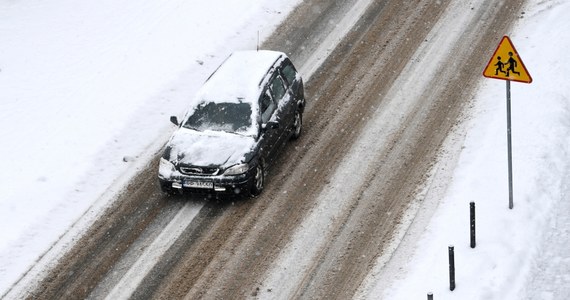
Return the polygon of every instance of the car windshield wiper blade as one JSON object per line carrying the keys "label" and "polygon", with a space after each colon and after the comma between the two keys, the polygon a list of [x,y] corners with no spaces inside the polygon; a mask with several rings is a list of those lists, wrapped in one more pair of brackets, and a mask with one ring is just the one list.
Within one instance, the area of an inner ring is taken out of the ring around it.
{"label": "car windshield wiper blade", "polygon": [[227,132],[229,133],[240,136],[247,137],[250,135],[244,134],[246,133],[232,132]]}
{"label": "car windshield wiper blade", "polygon": [[202,131],[194,127],[190,126],[189,126],[185,124],[186,125],[181,126],[184,128],[192,130],[201,132]]}

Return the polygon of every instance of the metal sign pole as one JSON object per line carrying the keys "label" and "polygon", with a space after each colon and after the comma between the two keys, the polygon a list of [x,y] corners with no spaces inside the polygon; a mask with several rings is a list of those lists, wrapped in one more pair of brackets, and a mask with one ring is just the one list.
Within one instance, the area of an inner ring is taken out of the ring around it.
{"label": "metal sign pole", "polygon": [[506,80],[507,105],[507,129],[508,151],[508,170],[509,192],[509,209],[513,209],[513,186],[512,163],[512,153],[511,130],[511,99],[510,84],[510,80]]}

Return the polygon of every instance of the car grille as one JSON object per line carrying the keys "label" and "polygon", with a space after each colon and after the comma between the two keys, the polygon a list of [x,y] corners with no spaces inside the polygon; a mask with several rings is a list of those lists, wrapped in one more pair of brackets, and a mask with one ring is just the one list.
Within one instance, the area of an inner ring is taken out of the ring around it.
{"label": "car grille", "polygon": [[181,173],[188,175],[200,175],[204,176],[211,175],[216,175],[220,172],[218,168],[208,167],[187,166],[181,166],[180,169]]}

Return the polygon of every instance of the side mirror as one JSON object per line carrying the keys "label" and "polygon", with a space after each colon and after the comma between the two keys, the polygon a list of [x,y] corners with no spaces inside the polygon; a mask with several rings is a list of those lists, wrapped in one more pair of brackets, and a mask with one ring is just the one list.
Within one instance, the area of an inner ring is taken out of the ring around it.
{"label": "side mirror", "polygon": [[178,126],[180,125],[178,120],[176,116],[172,116],[171,115],[170,120],[174,125]]}

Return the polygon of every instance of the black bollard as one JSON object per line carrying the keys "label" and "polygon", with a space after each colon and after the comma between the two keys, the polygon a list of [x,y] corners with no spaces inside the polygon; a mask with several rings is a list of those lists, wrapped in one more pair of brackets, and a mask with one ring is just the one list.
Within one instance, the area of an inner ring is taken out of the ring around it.
{"label": "black bollard", "polygon": [[427,295],[427,299],[429,300],[433,300],[433,293],[431,292],[430,291]]}
{"label": "black bollard", "polygon": [[475,204],[474,202],[470,202],[470,244],[471,248],[475,248],[476,246],[476,235],[475,216]]}
{"label": "black bollard", "polygon": [[448,249],[449,249],[449,267],[450,279],[450,289],[452,292],[455,288],[455,275],[454,256],[454,246],[452,245],[450,245]]}

